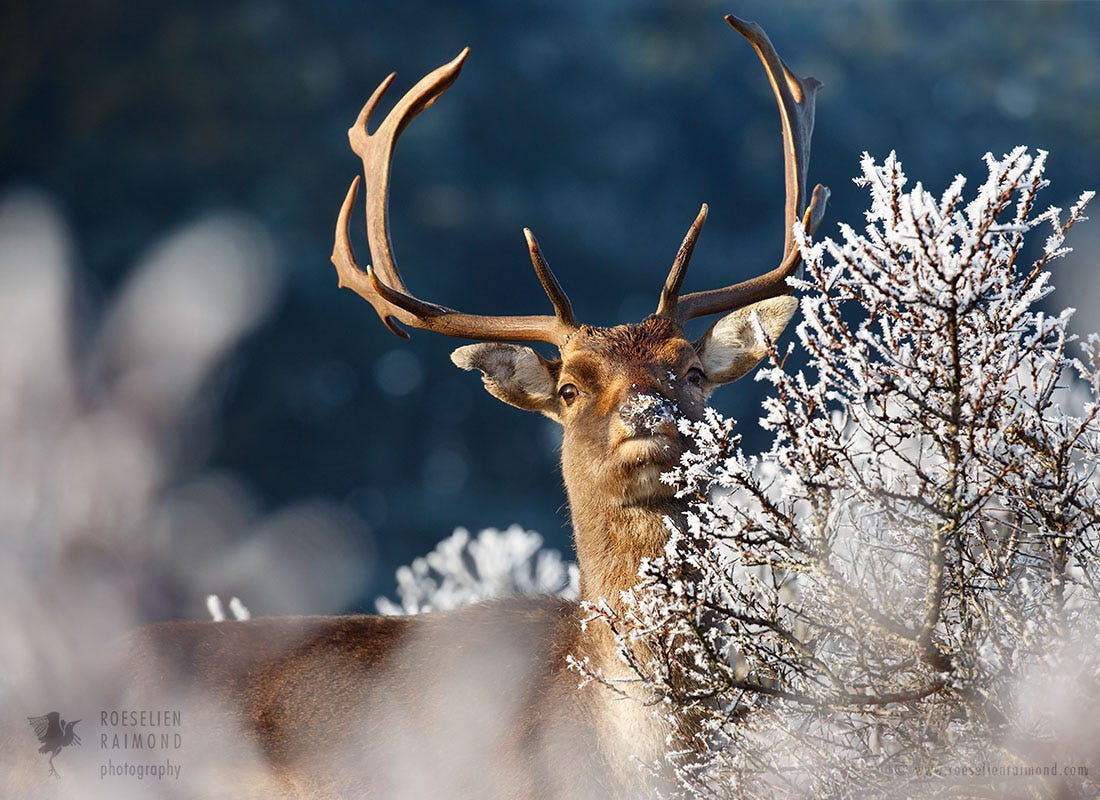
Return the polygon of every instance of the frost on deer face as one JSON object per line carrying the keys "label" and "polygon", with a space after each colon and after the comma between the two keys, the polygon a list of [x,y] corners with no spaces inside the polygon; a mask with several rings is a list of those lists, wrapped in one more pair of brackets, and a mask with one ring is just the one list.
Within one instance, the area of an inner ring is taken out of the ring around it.
{"label": "frost on deer face", "polygon": [[632,396],[621,407],[619,414],[626,428],[633,431],[635,436],[671,435],[668,432],[670,425],[673,429],[680,414],[677,402],[660,395],[647,393]]}
{"label": "frost on deer face", "polygon": [[677,422],[683,415],[676,400],[657,394],[647,393],[631,395],[622,405],[618,415],[624,437],[617,445],[619,467],[627,477],[626,486],[628,497],[635,501],[672,496],[668,486],[660,481],[661,474],[675,465],[683,454],[685,446],[677,427]]}

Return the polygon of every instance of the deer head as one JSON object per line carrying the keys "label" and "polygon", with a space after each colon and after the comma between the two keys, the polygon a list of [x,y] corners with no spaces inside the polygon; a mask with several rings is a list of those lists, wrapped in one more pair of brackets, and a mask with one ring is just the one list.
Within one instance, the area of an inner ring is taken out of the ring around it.
{"label": "deer head", "polygon": [[[524,230],[533,267],[554,309],[553,316],[482,316],[463,313],[416,298],[407,289],[393,257],[388,220],[388,190],[394,145],[405,127],[443,94],[457,78],[469,50],[422,78],[393,108],[371,135],[367,124],[394,76],[390,75],[372,94],[348,134],[352,149],[363,161],[366,190],[366,224],[373,265],[364,270],[356,264],[348,236],[348,218],[361,181],[355,177],[339,214],[332,258],[341,283],[369,301],[385,325],[397,335],[408,336],[400,325],[481,341],[455,350],[451,358],[460,368],[480,370],[488,393],[509,404],[546,415],[563,425],[562,466],[571,506],[585,595],[586,566],[617,545],[607,540],[623,533],[623,514],[613,520],[615,510],[667,509],[672,491],[658,477],[678,461],[686,445],[675,425],[678,418],[700,419],[706,397],[717,387],[748,373],[766,354],[756,324],[773,340],[783,331],[798,303],[788,295],[787,278],[799,268],[800,258],[792,230],[798,220],[812,234],[823,214],[829,191],[819,185],[807,199],[806,176],[818,81],[798,78],[787,68],[760,27],[728,15],[726,20],[753,45],[765,68],[779,106],[783,134],[786,190],[784,249],[779,266],[759,276],[721,288],[681,295],[681,289],[695,244],[706,219],[707,205],[703,205],[676,255],[653,314],[639,323],[603,328],[580,324],[530,230]],[[683,324],[692,318],[724,314],[694,342],[685,336]],[[542,342],[558,348],[554,359],[516,342]],[[635,524],[628,535],[638,538],[640,528]],[[598,527],[599,536],[585,533]]]}

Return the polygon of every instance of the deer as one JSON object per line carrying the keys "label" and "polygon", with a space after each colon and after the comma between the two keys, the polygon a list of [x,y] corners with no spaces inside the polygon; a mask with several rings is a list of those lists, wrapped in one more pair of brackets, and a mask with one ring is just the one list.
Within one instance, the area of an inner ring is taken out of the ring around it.
{"label": "deer", "polygon": [[[166,622],[138,631],[132,644],[135,683],[165,706],[165,686],[187,700],[200,699],[203,736],[219,734],[268,781],[246,783],[244,765],[217,774],[248,796],[407,798],[620,798],[646,796],[666,777],[640,769],[637,762],[660,763],[668,730],[638,698],[624,697],[596,681],[578,689],[579,677],[566,663],[570,654],[629,686],[631,675],[609,630],[586,624],[585,602],[615,604],[637,581],[641,560],[656,557],[688,507],[661,478],[690,447],[677,420],[700,420],[710,392],[749,373],[766,356],[766,339],[778,339],[799,305],[786,282],[802,263],[794,231],[798,223],[811,234],[823,217],[829,190],[819,184],[809,195],[806,180],[818,80],[798,77],[783,63],[761,26],[730,15],[725,20],[753,46],[771,84],[781,117],[785,192],[783,257],[770,271],[724,287],[684,294],[680,291],[709,207],[703,204],[676,253],[653,313],[640,322],[601,327],[581,324],[529,228],[524,230],[530,260],[554,313],[540,316],[482,316],[454,310],[413,296],[398,270],[389,231],[389,190],[395,145],[404,129],[456,82],[470,49],[423,77],[393,107],[371,134],[367,126],[395,76],[386,77],[366,102],[349,132],[350,147],[363,163],[363,174],[353,180],[338,213],[332,257],[339,283],[369,302],[387,330],[405,338],[415,329],[473,341],[452,352],[455,366],[479,373],[488,393],[507,404],[544,415],[562,425],[561,464],[580,575],[580,601],[547,596],[503,598],[450,611],[408,616],[259,617],[243,622]],[[363,183],[371,265],[360,267],[350,244],[349,218]],[[689,320],[722,314],[699,338],[689,340],[683,328]],[[555,358],[542,355],[531,343],[555,347]],[[215,781],[214,795],[225,796],[227,783]]]}

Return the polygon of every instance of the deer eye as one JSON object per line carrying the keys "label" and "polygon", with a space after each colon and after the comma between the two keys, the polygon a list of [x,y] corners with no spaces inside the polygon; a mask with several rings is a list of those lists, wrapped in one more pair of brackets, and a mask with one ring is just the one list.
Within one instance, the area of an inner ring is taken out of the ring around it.
{"label": "deer eye", "polygon": [[570,383],[567,383],[560,387],[558,391],[558,395],[567,406],[571,405],[576,399],[579,394],[579,391],[575,385]]}
{"label": "deer eye", "polygon": [[702,383],[705,376],[702,370],[696,367],[691,367],[685,375],[685,381],[694,386],[700,386]]}

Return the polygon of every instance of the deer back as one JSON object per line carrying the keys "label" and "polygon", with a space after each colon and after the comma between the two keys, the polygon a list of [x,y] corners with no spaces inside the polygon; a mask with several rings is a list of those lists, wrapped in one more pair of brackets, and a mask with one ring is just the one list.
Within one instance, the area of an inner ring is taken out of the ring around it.
{"label": "deer back", "polygon": [[224,763],[230,753],[247,788],[274,796],[416,798],[614,797],[622,781],[609,779],[617,770],[608,757],[608,728],[595,685],[578,691],[579,676],[568,669],[566,656],[595,656],[582,634],[578,605],[555,597],[516,597],[412,617],[365,615],[267,618],[230,622],[179,622],[154,625],[136,632],[129,643],[130,661],[141,668],[128,673],[127,707],[183,708],[189,731],[202,731],[205,752],[181,755],[200,797],[207,786],[242,783],[224,774]]}

